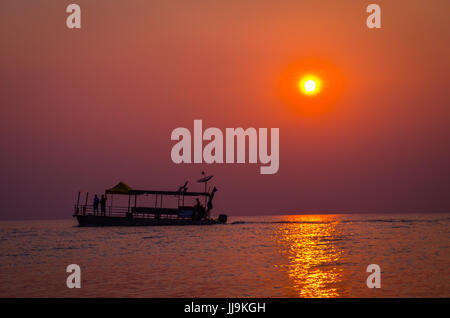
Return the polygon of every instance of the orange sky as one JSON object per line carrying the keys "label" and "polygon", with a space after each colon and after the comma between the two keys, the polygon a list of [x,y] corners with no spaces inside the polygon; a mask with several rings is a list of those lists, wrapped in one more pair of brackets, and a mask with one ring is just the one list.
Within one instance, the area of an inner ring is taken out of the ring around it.
{"label": "orange sky", "polygon": [[[0,218],[69,217],[77,190],[82,189],[98,192],[122,180],[137,188],[175,189],[187,179],[195,180],[203,169],[215,176],[216,185],[220,190],[216,197],[216,207],[227,214],[243,214],[313,212],[441,212],[450,210],[449,125],[449,46],[448,1],[374,1],[382,7],[382,30],[369,30],[365,25],[367,1],[131,1],[75,1],[82,7],[82,30],[68,30],[65,25],[67,1],[8,1],[0,3],[0,91],[1,203]],[[259,175],[259,165],[174,165],[170,158],[170,131],[180,126],[192,129],[193,119],[202,119],[204,127],[280,127],[280,171],[274,176]],[[330,88],[315,102],[299,100],[298,109],[283,89],[287,74],[298,71],[320,69],[330,80]],[[310,106],[324,111],[303,111]]]}

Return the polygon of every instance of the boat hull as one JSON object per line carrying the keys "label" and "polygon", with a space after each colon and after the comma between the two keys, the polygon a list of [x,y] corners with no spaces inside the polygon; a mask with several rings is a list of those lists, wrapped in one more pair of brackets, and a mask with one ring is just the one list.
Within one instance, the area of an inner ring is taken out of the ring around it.
{"label": "boat hull", "polygon": [[157,218],[139,218],[117,217],[106,216],[86,215],[74,215],[77,219],[79,226],[84,227],[115,226],[157,226],[180,225],[206,225],[219,224],[220,222],[216,220],[212,219],[208,219],[196,220],[179,218],[175,219]]}

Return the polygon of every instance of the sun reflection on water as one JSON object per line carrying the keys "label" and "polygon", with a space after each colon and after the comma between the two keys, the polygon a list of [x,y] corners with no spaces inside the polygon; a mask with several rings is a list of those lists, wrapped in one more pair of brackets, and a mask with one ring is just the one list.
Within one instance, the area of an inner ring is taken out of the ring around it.
{"label": "sun reflection on water", "polygon": [[298,215],[296,216],[286,216],[286,223],[282,223],[279,228],[275,238],[280,247],[281,253],[287,256],[288,262],[279,266],[287,272],[293,288],[299,297],[306,297],[310,298],[323,297],[340,297],[339,286],[343,280],[343,270],[339,263],[343,251],[337,247],[336,242],[341,238],[336,227],[339,223],[334,215]]}

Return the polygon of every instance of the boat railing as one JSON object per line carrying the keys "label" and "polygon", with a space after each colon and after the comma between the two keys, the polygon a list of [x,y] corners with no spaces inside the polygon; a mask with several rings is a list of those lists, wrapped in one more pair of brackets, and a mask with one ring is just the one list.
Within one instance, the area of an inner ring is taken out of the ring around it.
{"label": "boat railing", "polygon": [[122,217],[129,217],[150,218],[154,218],[175,219],[180,217],[178,214],[177,209],[159,208],[136,207],[114,206],[107,206],[103,212],[99,206],[99,209],[94,211],[94,207],[91,205],[74,205],[74,214],[75,216],[79,215],[84,216],[88,215],[97,216]]}

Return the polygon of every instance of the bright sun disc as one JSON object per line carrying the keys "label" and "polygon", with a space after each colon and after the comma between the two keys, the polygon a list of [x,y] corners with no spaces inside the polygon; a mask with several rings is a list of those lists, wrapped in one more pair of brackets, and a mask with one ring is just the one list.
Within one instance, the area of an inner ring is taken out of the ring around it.
{"label": "bright sun disc", "polygon": [[314,91],[316,87],[316,83],[312,80],[307,80],[309,81],[306,81],[304,85],[306,91],[310,92]]}
{"label": "bright sun disc", "polygon": [[302,93],[306,95],[312,95],[317,94],[320,90],[320,86],[321,82],[318,78],[314,76],[309,75],[304,77],[298,82],[298,84],[299,88]]}

